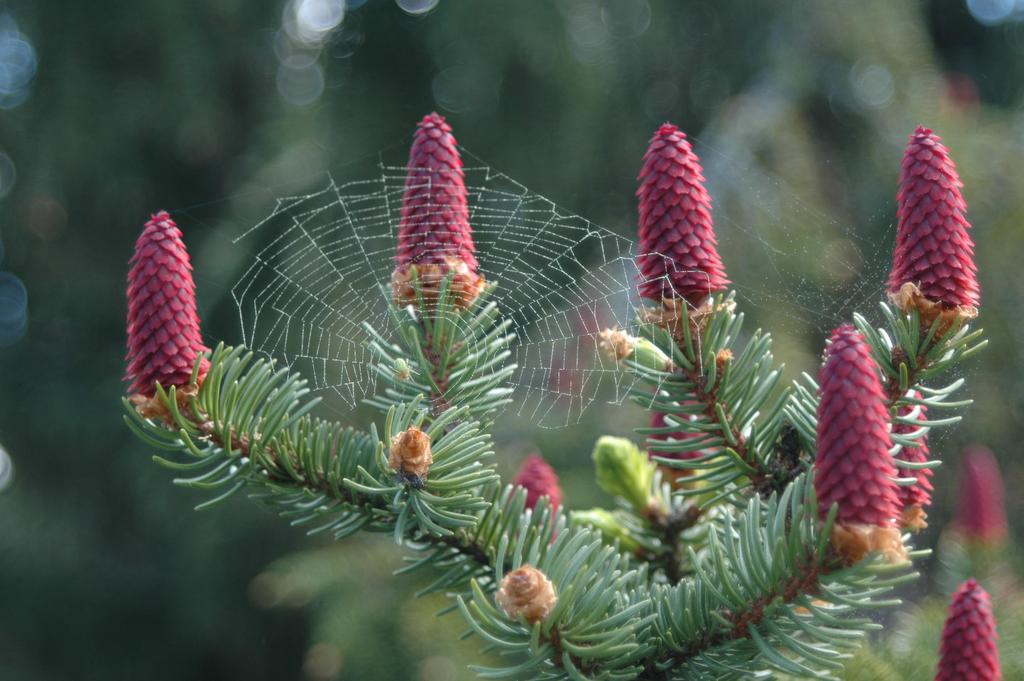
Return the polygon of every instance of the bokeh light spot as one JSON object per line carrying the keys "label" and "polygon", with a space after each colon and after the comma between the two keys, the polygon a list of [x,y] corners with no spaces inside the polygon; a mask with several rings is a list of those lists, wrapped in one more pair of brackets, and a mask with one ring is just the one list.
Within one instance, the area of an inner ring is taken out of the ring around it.
{"label": "bokeh light spot", "polygon": [[404,11],[409,14],[416,15],[422,15],[431,11],[439,4],[439,0],[396,0],[397,5]]}
{"label": "bokeh light spot", "polygon": [[417,681],[456,681],[458,677],[458,671],[455,664],[450,658],[441,656],[433,656],[425,659],[419,666]]}
{"label": "bokeh light spot", "polygon": [[328,643],[317,643],[307,652],[303,666],[304,676],[312,681],[331,681],[339,676],[343,663],[343,657],[341,652],[335,645]]}
{"label": "bokeh light spot", "polygon": [[436,101],[445,110],[458,113],[471,111],[478,112],[492,109],[497,105],[500,85],[500,76],[485,63],[477,62],[472,64],[454,66],[444,70],[435,77],[432,84],[433,93]]}
{"label": "bokeh light spot", "polygon": [[54,198],[46,195],[37,195],[31,199],[28,209],[28,229],[35,237],[48,241],[57,237],[63,230],[67,222],[67,212],[62,204]]}
{"label": "bokeh light spot", "polygon": [[344,17],[345,7],[344,0],[298,0],[295,6],[295,25],[298,36],[305,42],[313,44],[319,43],[328,34],[341,23]]}
{"label": "bokeh light spot", "polygon": [[37,67],[36,53],[30,41],[18,30],[17,25],[9,13],[0,15],[0,109],[11,109],[25,101],[30,91],[30,87],[35,76]]}
{"label": "bokeh light spot", "polygon": [[6,153],[0,152],[0,199],[8,194],[14,186],[16,178],[16,170],[14,162]]}
{"label": "bokeh light spot", "polygon": [[277,88],[280,95],[291,104],[298,106],[307,106],[317,101],[323,92],[324,86],[324,80],[321,68],[317,63],[307,64],[301,61],[297,66],[295,60],[289,58],[279,66],[277,74]]}
{"label": "bokeh light spot", "polygon": [[23,336],[27,327],[27,291],[19,278],[8,272],[0,272],[0,347],[13,344]]}
{"label": "bokeh light spot", "polygon": [[13,462],[4,447],[0,444],[0,493],[8,488],[13,481],[14,475],[14,471]]}
{"label": "bokeh light spot", "polygon": [[363,43],[365,39],[365,34],[358,26],[358,22],[346,21],[345,25],[333,33],[329,42],[330,50],[330,56],[339,59],[344,59],[352,56]]}
{"label": "bokeh light spot", "polygon": [[559,10],[566,19],[566,29],[569,39],[570,52],[577,61],[586,65],[603,65],[611,63],[615,60],[611,30],[603,18],[601,6],[588,0],[567,0],[558,4]]}
{"label": "bokeh light spot", "polygon": [[891,72],[883,66],[876,64],[866,64],[858,61],[851,70],[850,74],[851,86],[858,101],[865,106],[876,109],[884,107],[892,100],[895,90],[895,84]]}
{"label": "bokeh light spot", "polygon": [[642,98],[642,104],[645,114],[652,119],[658,119],[666,117],[672,112],[679,100],[681,94],[679,86],[674,80],[665,79],[656,81],[650,84],[645,91]]}
{"label": "bokeh light spot", "polygon": [[997,24],[1008,19],[1014,11],[1016,7],[1016,0],[967,0],[967,6],[969,11],[974,18],[981,23],[989,25]]}
{"label": "bokeh light spot", "polygon": [[317,63],[320,53],[318,48],[311,48],[303,43],[296,43],[290,36],[286,29],[277,31],[274,37],[273,44],[275,54],[281,63],[287,62],[290,68],[298,68],[307,66]]}
{"label": "bokeh light spot", "polygon": [[652,15],[650,5],[646,0],[632,0],[626,3],[619,0],[611,0],[603,3],[601,7],[601,20],[613,36],[620,38],[634,38],[643,34],[650,27]]}

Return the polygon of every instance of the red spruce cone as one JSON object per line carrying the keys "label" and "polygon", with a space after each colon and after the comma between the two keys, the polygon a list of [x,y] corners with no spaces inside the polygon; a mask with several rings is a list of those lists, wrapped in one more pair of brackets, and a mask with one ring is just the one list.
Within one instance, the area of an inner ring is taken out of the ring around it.
{"label": "red spruce cone", "polygon": [[905,311],[915,306],[928,318],[932,319],[943,311],[949,314],[954,310],[966,318],[974,317],[981,298],[974,259],[974,245],[968,231],[971,227],[965,216],[966,204],[960,192],[962,185],[954,164],[940,138],[929,129],[919,126],[910,138],[903,160],[897,197],[899,223],[888,287],[891,298]]}
{"label": "red spruce cone", "polygon": [[525,488],[527,493],[526,507],[533,509],[541,497],[545,496],[549,498],[552,510],[557,511],[561,505],[563,496],[556,473],[550,465],[539,455],[531,454],[524,461],[513,480],[513,484]]}
{"label": "red spruce cone", "polygon": [[953,596],[942,634],[939,663],[935,681],[999,681],[1002,677],[997,644],[998,637],[990,597],[973,578],[962,583]]}
{"label": "red spruce cone", "polygon": [[1004,487],[998,463],[991,450],[981,445],[971,445],[964,449],[960,467],[958,505],[954,526],[969,540],[991,545],[998,544],[1005,540],[1008,532],[1007,517],[1004,502]]}
{"label": "red spruce cone", "polygon": [[832,536],[833,547],[849,562],[855,562],[871,551],[881,551],[893,562],[906,556],[895,520],[900,514],[893,460],[889,453],[892,445],[888,430],[889,419],[877,366],[862,335],[847,323],[833,332],[819,376],[819,404],[817,414],[817,454],[814,470],[814,483],[822,520],[826,517],[832,504],[838,503],[838,514]]}
{"label": "red spruce cone", "polygon": [[713,229],[710,197],[705,189],[702,167],[684,133],[672,124],[666,123],[660,127],[651,140],[638,177],[641,183],[637,193],[639,200],[639,249],[638,264],[642,277],[640,296],[657,301],[681,297],[694,307],[698,307],[710,293],[724,290],[729,283],[717,249],[717,239]]}
{"label": "red spruce cone", "polygon": [[[181,232],[167,213],[162,211],[151,216],[137,240],[128,276],[127,297],[128,304],[127,325],[128,347],[126,380],[132,381],[128,392],[141,398],[153,398],[157,381],[165,388],[176,385],[179,389],[188,387],[196,356],[209,350],[202,342],[190,261]],[[209,363],[204,359],[200,374],[200,381]],[[144,399],[138,399],[140,410],[147,411]]]}
{"label": "red spruce cone", "polygon": [[[906,528],[917,530],[927,527],[924,508],[930,505],[933,487],[930,479],[933,475],[932,469],[923,469],[913,470],[899,466],[900,460],[912,463],[922,463],[928,461],[930,457],[927,435],[915,440],[916,447],[904,447],[896,457],[897,473],[898,477],[916,479],[916,483],[910,486],[897,486],[897,496],[902,509],[901,525]],[[927,408],[922,405],[907,405],[900,409],[900,416],[908,416],[918,409],[917,421],[926,423]],[[892,431],[897,434],[913,433],[919,427],[895,422]],[[915,392],[914,397],[919,400],[922,394]]]}
{"label": "red spruce cone", "polygon": [[455,272],[452,287],[458,301],[466,307],[475,299],[484,283],[478,272],[478,264],[471,230],[462,163],[451,128],[440,115],[431,112],[418,125],[411,148],[401,212],[396,257],[396,267],[392,281],[393,293],[397,303],[406,304],[414,302],[417,296],[412,281],[416,277],[425,299],[435,298],[441,281],[451,272]]}

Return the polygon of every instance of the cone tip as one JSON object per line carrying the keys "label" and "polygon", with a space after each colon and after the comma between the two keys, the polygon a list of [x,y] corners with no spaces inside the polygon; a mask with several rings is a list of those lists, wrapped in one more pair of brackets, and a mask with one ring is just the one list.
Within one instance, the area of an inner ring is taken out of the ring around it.
{"label": "cone tip", "polygon": [[152,224],[167,223],[174,225],[175,223],[167,211],[162,209],[150,214],[150,219],[147,223],[147,226]]}
{"label": "cone tip", "polygon": [[685,138],[685,133],[680,130],[677,126],[670,122],[666,121],[660,126],[656,132],[656,137],[666,137],[671,136],[677,133],[681,135]]}
{"label": "cone tip", "polygon": [[419,124],[420,128],[440,127],[445,129],[448,125],[445,118],[435,111],[432,111],[423,117]]}

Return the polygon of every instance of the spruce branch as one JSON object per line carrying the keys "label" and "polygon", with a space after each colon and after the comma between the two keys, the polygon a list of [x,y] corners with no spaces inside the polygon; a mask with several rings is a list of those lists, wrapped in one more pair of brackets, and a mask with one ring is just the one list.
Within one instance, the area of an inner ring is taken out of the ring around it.
{"label": "spruce branch", "polygon": [[[312,418],[307,413],[319,400],[303,401],[306,381],[285,371],[275,371],[272,363],[240,347],[220,346],[209,356],[209,371],[198,390],[181,409],[175,386],[166,392],[158,385],[155,393],[170,415],[171,421],[143,417],[129,399],[124,400],[126,424],[144,441],[175,456],[153,458],[161,465],[188,476],[175,479],[176,484],[214,494],[196,508],[210,508],[242,490],[295,524],[310,527],[309,533],[331,532],[338,540],[361,529],[392,533],[396,541],[423,553],[401,572],[429,565],[441,573],[422,593],[466,588],[471,578],[494,587],[490,576],[513,567],[508,554],[538,556],[566,526],[564,516],[553,514],[545,497],[526,509],[526,490],[511,487],[499,488],[493,470],[481,462],[491,455],[489,439],[460,409],[452,409],[427,424],[428,415],[420,400],[390,409],[383,428],[384,437]],[[402,434],[421,426],[431,442],[432,461],[426,474],[417,478],[393,469],[387,453]],[[205,358],[196,361],[194,376]]]}
{"label": "spruce branch", "polygon": [[[922,382],[944,373],[983,349],[987,344],[981,329],[972,330],[967,323],[948,325],[939,317],[926,324],[919,310],[913,309],[905,313],[889,302],[881,302],[880,307],[886,322],[886,328],[875,328],[861,314],[854,314],[854,322],[860,332],[868,339],[875,360],[883,371],[887,398],[890,409],[912,403],[909,392],[925,389],[925,397],[920,399],[928,406],[951,408],[966,406],[971,402],[948,402],[949,395],[962,385],[962,381],[952,383],[944,388],[928,389]],[[943,399],[926,399],[936,397]]]}
{"label": "spruce branch", "polygon": [[[653,621],[644,568],[630,568],[628,560],[612,547],[604,546],[591,530],[569,529],[560,533],[545,551],[536,541],[525,552],[520,548],[512,553],[512,565],[517,569],[529,565],[550,580],[556,601],[543,618],[533,619],[498,607],[476,580],[471,580],[472,598],[458,597],[459,609],[474,631],[499,653],[515,656],[517,661],[499,668],[474,668],[482,678],[627,680],[636,678],[645,657],[654,652],[654,643],[648,632]],[[503,570],[494,575],[499,582],[509,579]]]}
{"label": "spruce branch", "polygon": [[[186,254],[178,234],[161,221],[140,243],[129,286],[132,396],[124,401],[126,423],[142,441],[170,453],[155,460],[182,475],[175,483],[211,494],[203,509],[243,491],[296,524],[340,538],[362,529],[386,533],[413,551],[401,573],[429,568],[432,579],[420,593],[444,592],[485,646],[505,658],[505,664],[476,670],[484,678],[547,679],[747,679],[782,675],[834,679],[852,648],[877,625],[863,613],[899,604],[890,591],[915,576],[909,560],[927,552],[909,550],[898,524],[900,509],[922,498],[896,486],[927,483],[924,447],[929,428],[954,422],[937,411],[966,404],[949,399],[962,380],[937,389],[923,385],[984,347],[979,332],[967,328],[979,302],[957,178],[928,130],[915,134],[901,189],[901,226],[883,329],[859,317],[833,334],[820,376],[781,390],[768,335],[756,330],[741,346],[742,323],[719,256],[700,164],[682,133],[669,124],[658,130],[645,157],[640,190],[641,294],[656,304],[639,315],[638,338],[617,330],[602,334],[601,343],[637,380],[630,397],[658,415],[645,433],[651,457],[623,438],[600,439],[594,456],[599,484],[618,506],[563,515],[555,472],[537,459],[516,480],[521,486],[502,486],[492,464],[491,421],[510,396],[509,327],[490,298],[495,288],[478,274],[458,150],[448,124],[434,113],[421,121],[410,156],[391,293],[390,330],[367,328],[382,393],[368,400],[386,415],[365,432],[313,417],[305,380],[240,347],[202,348]],[[959,250],[940,243],[923,257],[911,244],[923,236],[946,236]],[[180,301],[184,316],[159,308],[165,288]],[[653,462],[690,473],[669,482]],[[177,328],[186,342],[153,348]],[[928,200],[947,200],[927,216]],[[157,296],[145,280],[159,279]]]}
{"label": "spruce branch", "polygon": [[700,520],[701,510],[694,502],[673,493],[672,486],[663,480],[661,472],[634,444],[625,439],[605,436],[599,439],[593,454],[598,485],[614,499],[618,508],[612,512],[599,508],[586,511],[574,511],[569,515],[572,525],[596,528],[607,543],[633,554],[651,566],[651,575],[655,577],[660,569],[668,580],[674,583],[690,572],[683,548],[702,540],[703,529],[690,531]]}
{"label": "spruce branch", "polygon": [[773,494],[766,500],[753,495],[738,518],[723,513],[710,542],[708,557],[697,563],[697,578],[666,587],[655,586],[652,594],[658,616],[654,629],[665,648],[641,679],[756,679],[759,674],[786,673],[808,678],[833,678],[848,650],[857,646],[864,633],[880,626],[858,612],[897,605],[898,601],[885,597],[896,585],[915,577],[905,564],[894,566],[874,556],[847,568],[828,544],[838,506],[821,523],[818,519],[816,498],[806,475],[801,475],[780,494]]}
{"label": "spruce branch", "polygon": [[[652,373],[649,367],[636,367],[655,395],[634,390],[634,399],[656,413],[672,415],[678,424],[676,441],[688,449],[670,448],[664,444],[673,432],[647,442],[653,453],[673,453],[686,461],[662,464],[701,470],[701,484],[721,491],[708,504],[730,497],[745,483],[764,495],[786,483],[778,478],[779,465],[769,465],[770,445],[777,439],[783,400],[768,404],[780,372],[771,370],[770,339],[756,331],[741,354],[733,348],[743,317],[734,313],[734,295],[723,296],[729,284],[717,246],[709,195],[706,191],[701,163],[685,134],[672,124],[665,123],[652,136],[639,175],[638,266],[641,272],[640,295],[657,305],[640,313],[648,335],[657,347],[672,358],[673,366]],[[758,420],[763,408],[769,412],[768,418]],[[678,456],[700,450],[703,456]]]}
{"label": "spruce branch", "polygon": [[[476,632],[504,652],[528,655],[528,662],[480,673],[524,678],[527,669],[545,670],[551,678],[636,678],[646,660],[655,655],[654,638],[645,634],[654,621],[655,596],[649,590],[645,568],[631,568],[629,559],[610,547],[602,547],[592,532],[565,528],[563,516],[552,516],[543,498],[532,511],[526,509],[526,490],[508,487],[499,492],[490,482],[472,521],[427,513],[427,521],[415,522],[418,489],[393,477],[385,455],[390,439],[426,418],[417,404],[392,411],[384,429],[385,439],[352,431],[316,430],[307,414],[299,414],[303,384],[242,350],[219,347],[210,358],[210,372],[189,406],[200,418],[192,419],[176,408],[174,392],[159,392],[174,415],[176,430],[164,422],[144,419],[127,403],[129,422],[143,434],[224,474],[186,482],[191,486],[220,488],[240,482],[298,524],[331,518],[314,529],[333,529],[342,537],[362,521],[365,528],[391,532],[424,553],[409,569],[431,565],[442,573],[425,591],[467,591],[472,594],[456,601]],[[538,566],[551,580],[560,598],[551,615],[553,624],[516,624],[491,604],[490,596],[507,573],[526,564]],[[468,424],[447,432],[444,420],[434,422],[434,461],[423,487],[449,482],[458,495],[461,482],[448,476],[444,464],[454,469],[476,436]],[[701,565],[701,573],[686,588],[702,589],[708,565],[745,564],[733,531],[727,521],[713,541],[712,560]],[[698,670],[707,656],[675,661]],[[257,394],[265,401],[241,405],[240,395]],[[284,411],[287,415],[276,427],[264,416]],[[431,521],[455,521],[449,532],[432,525]],[[809,546],[809,536],[799,542],[789,538],[787,547]],[[735,623],[751,631],[749,619],[737,614]],[[785,527],[785,517],[776,513],[773,528]],[[707,650],[715,650],[726,641],[711,638]],[[467,508],[472,502],[464,495],[459,507]],[[779,542],[747,544],[753,546],[780,546]],[[260,464],[270,465],[266,473],[256,472]],[[435,501],[424,497],[418,500],[425,505]],[[457,409],[444,416],[457,419]],[[225,472],[224,463],[237,463]]]}
{"label": "spruce branch", "polygon": [[509,485],[504,487],[491,485],[481,494],[489,505],[483,510],[478,512],[475,524],[457,530],[451,535],[437,538],[430,537],[405,543],[420,554],[406,558],[408,565],[398,572],[403,573],[428,567],[440,573],[435,580],[421,590],[419,596],[437,592],[454,593],[467,593],[471,578],[488,591],[496,589],[497,575],[514,569],[513,556],[524,553],[535,560],[566,527],[565,516],[552,511],[547,498],[541,498],[532,508],[528,507],[526,490]]}
{"label": "spruce branch", "polygon": [[680,493],[701,496],[701,506],[710,506],[749,488],[764,494],[783,487],[793,475],[777,466],[776,444],[785,424],[782,417],[787,390],[777,391],[782,371],[773,366],[770,337],[756,330],[741,351],[737,346],[744,315],[735,311],[734,293],[712,296],[695,312],[681,303],[642,312],[638,334],[669,358],[670,365],[662,368],[627,358],[620,364],[639,379],[631,391],[633,401],[656,413],[665,414],[663,428],[638,428],[637,433],[649,435],[647,446],[655,460],[664,467],[692,470],[686,481],[693,484]]}
{"label": "spruce branch", "polygon": [[478,273],[461,158],[450,125],[440,116],[433,112],[420,121],[411,146],[403,197],[394,270],[391,280],[392,318],[402,344],[388,344],[378,332],[367,325],[372,351],[380,363],[376,369],[387,387],[384,397],[368,401],[385,410],[420,393],[429,395],[431,416],[436,418],[455,404],[465,404],[480,418],[487,417],[508,401],[509,390],[502,387],[514,368],[500,366],[508,358],[509,321],[497,322],[497,306],[481,305],[483,294],[492,289]]}
{"label": "spruce branch", "polygon": [[[943,322],[937,318],[926,328],[922,327],[920,311],[913,309],[905,313],[887,301],[880,305],[887,327],[875,327],[862,315],[855,313],[853,319],[855,327],[864,336],[883,383],[884,398],[893,424],[893,455],[902,458],[902,450],[919,447],[932,428],[954,425],[962,418],[957,414],[946,416],[939,415],[969,406],[973,400],[956,400],[953,395],[966,383],[962,377],[935,387],[935,382],[988,345],[980,329],[971,329],[967,323],[942,329]],[[786,420],[795,427],[805,449],[816,449],[816,416],[819,385],[813,377],[806,373],[794,385],[785,407]],[[940,461],[929,460],[904,466],[911,471],[916,466],[933,468],[939,465]],[[920,409],[928,410],[928,416],[922,416]],[[914,484],[908,479],[905,484]]]}
{"label": "spruce branch", "polygon": [[[298,525],[316,522],[315,532],[330,531],[340,537],[363,527],[395,533],[396,540],[423,535],[445,536],[477,522],[474,513],[488,507],[478,490],[498,480],[495,472],[483,462],[492,455],[489,437],[462,411],[455,408],[429,423],[419,400],[389,410],[381,438],[373,428],[368,434],[308,416],[318,400],[302,401],[308,390],[304,379],[273,367],[273,362],[257,358],[246,349],[220,346],[211,354],[206,378],[184,408],[179,407],[175,386],[168,392],[158,386],[156,394],[170,414],[171,422],[144,418],[126,399],[126,421],[139,436],[163,449],[175,451],[183,461],[158,458],[158,463],[194,474],[175,481],[183,486],[218,492],[214,498],[200,506],[205,509],[244,489]],[[393,469],[387,453],[402,433],[421,427],[429,441],[433,460],[428,473],[415,478]]]}
{"label": "spruce branch", "polygon": [[511,320],[501,318],[497,305],[490,300],[495,287],[488,284],[465,309],[451,294],[453,278],[450,274],[440,282],[436,300],[428,301],[420,294],[416,305],[390,306],[390,316],[398,341],[390,343],[383,334],[368,324],[364,325],[370,339],[369,349],[373,358],[373,369],[384,388],[383,392],[367,399],[367,403],[385,412],[420,395],[428,396],[431,418],[436,418],[453,406],[463,406],[472,418],[490,422],[501,408],[510,402],[512,390],[507,384],[516,367],[508,362],[514,334],[510,332]]}

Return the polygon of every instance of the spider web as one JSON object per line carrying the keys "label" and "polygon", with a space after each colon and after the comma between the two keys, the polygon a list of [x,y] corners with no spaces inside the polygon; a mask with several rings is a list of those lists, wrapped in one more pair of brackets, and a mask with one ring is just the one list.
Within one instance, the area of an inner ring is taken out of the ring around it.
{"label": "spider web", "polygon": [[[633,379],[598,352],[597,333],[606,328],[630,328],[639,306],[636,242],[573,213],[461,150],[474,164],[464,168],[470,216],[482,276],[498,284],[494,300],[517,334],[509,361],[515,364],[512,410],[541,428],[573,426],[595,401],[618,403],[626,397]],[[377,390],[365,322],[390,341],[390,284],[407,171],[404,165],[385,163],[382,152],[367,179],[340,182],[328,173],[313,192],[278,198],[271,213],[234,239],[251,246],[252,262],[232,288],[245,345],[304,374],[315,391],[332,393],[351,409]],[[860,274],[863,259],[881,248],[804,202],[777,178],[707,140],[693,140],[704,161],[711,191],[716,197],[715,216],[725,253],[734,254],[728,242],[733,238],[754,262],[748,270],[765,285],[737,284],[738,295],[757,307],[776,310],[783,327],[829,329],[851,309],[881,298],[881,277],[858,277],[839,300],[827,300],[803,265],[819,261],[823,242],[852,243],[856,258],[835,257],[832,267]]]}
{"label": "spider web", "polygon": [[[599,396],[615,403],[626,397],[629,378],[598,352],[597,333],[608,327],[627,327],[635,315],[635,291],[639,280],[633,242],[566,210],[487,165],[464,167],[470,214],[481,274],[489,282],[497,282],[495,301],[516,332],[511,361],[517,367],[513,378],[515,411],[543,428],[573,425]],[[377,178],[340,183],[329,173],[322,188],[311,193],[279,198],[272,212],[237,238],[237,242],[267,235],[232,292],[239,314],[244,343],[259,353],[279,359],[308,378],[314,391],[331,391],[352,408],[376,389],[365,322],[388,339],[390,283],[407,168],[379,162]]]}
{"label": "spider web", "polygon": [[[746,311],[756,310],[771,320],[772,330],[804,335],[810,329],[825,337],[838,325],[849,321],[853,310],[874,315],[878,301],[885,299],[885,286],[895,231],[895,204],[890,201],[879,205],[859,228],[843,222],[832,208],[825,209],[791,187],[782,177],[771,171],[733,131],[725,130],[716,135],[692,136],[694,150],[703,161],[707,189],[712,196],[715,225],[728,271],[734,280],[733,286]],[[822,196],[827,203],[832,197]]]}

